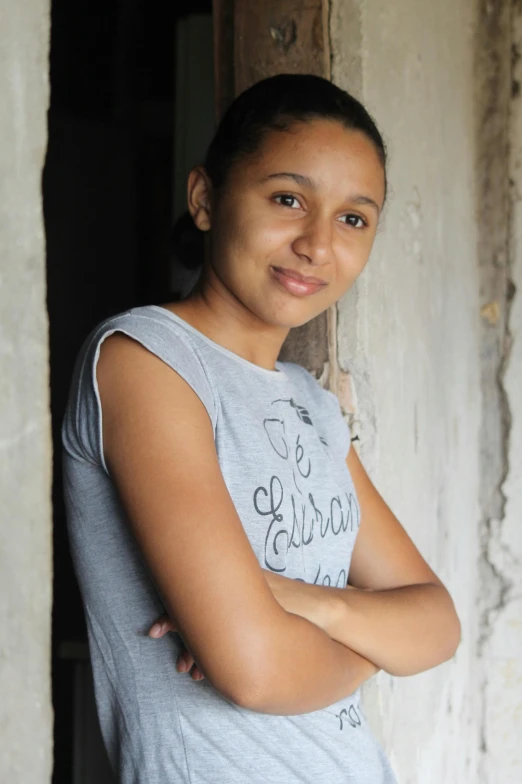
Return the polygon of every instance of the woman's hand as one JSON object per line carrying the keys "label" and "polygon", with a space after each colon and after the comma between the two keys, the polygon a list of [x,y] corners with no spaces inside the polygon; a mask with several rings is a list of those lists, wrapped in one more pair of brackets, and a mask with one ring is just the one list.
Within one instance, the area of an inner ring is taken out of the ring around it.
{"label": "woman's hand", "polygon": [[303,581],[286,577],[268,570],[263,570],[264,575],[275,598],[285,611],[302,617],[319,627],[332,637],[332,627],[335,622],[337,603],[335,594],[329,587],[307,583]]}
{"label": "woman's hand", "polygon": [[[189,672],[193,680],[198,681],[204,678],[203,674],[196,664],[192,655],[186,648],[183,648],[178,658],[176,665],[178,672]],[[158,639],[162,637],[169,632],[177,632],[176,626],[168,615],[161,615],[149,630],[149,636]]]}

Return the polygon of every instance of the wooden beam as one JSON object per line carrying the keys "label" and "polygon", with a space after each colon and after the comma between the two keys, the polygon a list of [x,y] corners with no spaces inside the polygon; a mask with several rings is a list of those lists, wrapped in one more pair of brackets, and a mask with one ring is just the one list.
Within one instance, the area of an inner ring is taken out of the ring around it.
{"label": "wooden beam", "polygon": [[263,78],[280,73],[309,73],[330,78],[330,61],[327,30],[327,3],[322,0],[256,0],[236,0],[234,16],[235,30],[234,69],[236,94]]}

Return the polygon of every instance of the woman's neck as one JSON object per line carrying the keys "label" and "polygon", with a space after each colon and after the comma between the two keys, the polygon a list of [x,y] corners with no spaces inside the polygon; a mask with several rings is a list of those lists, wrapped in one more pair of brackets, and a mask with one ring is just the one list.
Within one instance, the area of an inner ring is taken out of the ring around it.
{"label": "woman's neck", "polygon": [[289,328],[266,324],[249,311],[228,292],[224,294],[218,291],[205,289],[193,291],[186,299],[176,302],[165,303],[161,306],[167,308],[210,339],[258,366],[273,370],[282,345],[289,332]]}

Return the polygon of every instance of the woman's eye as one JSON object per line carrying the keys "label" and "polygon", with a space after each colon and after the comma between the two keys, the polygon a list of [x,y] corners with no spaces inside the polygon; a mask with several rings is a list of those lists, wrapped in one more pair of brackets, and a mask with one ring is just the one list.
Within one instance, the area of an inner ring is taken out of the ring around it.
{"label": "woman's eye", "polygon": [[297,199],[293,196],[289,194],[285,194],[281,195],[275,196],[275,200],[282,200],[277,202],[283,206],[292,207],[292,203],[294,202],[298,205],[299,203]]}
{"label": "woman's eye", "polygon": [[358,229],[365,227],[367,225],[365,220],[358,215],[354,214],[349,214],[342,217],[347,218],[346,223]]}

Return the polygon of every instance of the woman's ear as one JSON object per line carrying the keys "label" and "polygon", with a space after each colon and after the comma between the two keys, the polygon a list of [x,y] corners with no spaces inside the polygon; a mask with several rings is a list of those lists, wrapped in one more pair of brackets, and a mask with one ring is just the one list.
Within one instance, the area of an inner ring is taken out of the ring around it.
{"label": "woman's ear", "polygon": [[206,170],[201,166],[197,166],[192,169],[188,176],[187,191],[188,205],[188,209],[198,229],[202,231],[208,231],[211,227],[211,202],[212,186]]}

